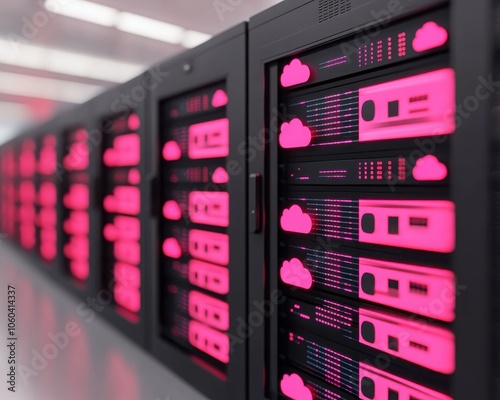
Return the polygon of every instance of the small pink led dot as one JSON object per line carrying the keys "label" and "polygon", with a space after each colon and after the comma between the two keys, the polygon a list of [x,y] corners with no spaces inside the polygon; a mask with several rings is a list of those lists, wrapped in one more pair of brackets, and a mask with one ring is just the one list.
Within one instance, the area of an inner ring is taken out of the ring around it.
{"label": "small pink led dot", "polygon": [[138,115],[134,113],[132,114],[130,114],[128,118],[128,125],[129,129],[134,131],[140,128],[140,119]]}

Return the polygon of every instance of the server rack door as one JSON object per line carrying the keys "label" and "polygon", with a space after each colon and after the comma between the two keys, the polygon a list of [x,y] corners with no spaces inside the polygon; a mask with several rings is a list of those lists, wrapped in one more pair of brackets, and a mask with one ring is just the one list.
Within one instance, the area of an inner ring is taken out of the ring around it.
{"label": "server rack door", "polygon": [[[491,132],[486,123],[492,100],[481,103],[472,119],[481,129],[476,137],[470,134],[470,125],[455,118],[455,109],[479,76],[493,69],[491,38],[467,34],[461,28],[468,7],[462,2],[367,2],[353,1],[288,1],[255,17],[250,23],[250,94],[249,143],[261,143],[265,150],[250,161],[249,174],[262,177],[263,197],[249,200],[265,208],[250,237],[250,301],[266,301],[275,307],[268,324],[250,339],[250,352],[259,355],[250,366],[250,397],[258,399],[263,388],[269,398],[336,398],[391,399],[403,396],[442,399],[465,399],[478,394],[488,399],[493,385],[492,360],[490,279],[492,275],[490,214],[491,194],[489,175]],[[470,242],[482,249],[474,277],[464,263],[471,251]],[[483,25],[491,27],[491,4],[479,2]],[[464,343],[479,339],[481,343],[473,352]],[[471,378],[481,386],[467,389],[464,382]],[[466,146],[476,146],[472,157],[466,155]],[[475,289],[461,291],[460,285],[473,284]],[[481,367],[471,368],[470,360],[475,360]],[[472,196],[469,188],[476,188],[478,196]],[[470,63],[472,52],[479,63]],[[485,179],[473,180],[470,172]],[[256,214],[251,206],[249,218]]]}

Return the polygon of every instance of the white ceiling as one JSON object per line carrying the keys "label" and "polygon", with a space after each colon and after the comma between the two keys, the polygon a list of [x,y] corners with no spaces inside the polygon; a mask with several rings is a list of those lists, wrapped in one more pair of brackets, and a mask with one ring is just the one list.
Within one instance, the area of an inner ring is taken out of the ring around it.
{"label": "white ceiling", "polygon": [[[142,69],[186,50],[185,47],[121,31],[114,27],[107,27],[49,12],[44,6],[44,0],[1,0],[0,5],[0,142],[5,141],[26,125],[43,122],[58,112],[85,100],[90,96],[129,78]],[[277,3],[282,0],[88,0],[121,11],[139,15],[210,35],[215,35]],[[100,74],[92,68],[94,58],[80,56],[96,57],[95,64],[114,66],[114,62],[125,63],[121,74],[108,79],[106,74]],[[73,0],[50,0],[55,8],[68,6]]]}

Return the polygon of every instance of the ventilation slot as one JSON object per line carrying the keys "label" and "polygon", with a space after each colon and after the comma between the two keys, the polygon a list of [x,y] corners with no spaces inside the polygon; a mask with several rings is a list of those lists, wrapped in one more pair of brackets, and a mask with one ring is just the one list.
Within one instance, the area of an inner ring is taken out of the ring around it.
{"label": "ventilation slot", "polygon": [[319,21],[320,23],[345,13],[351,10],[351,0],[319,0]]}

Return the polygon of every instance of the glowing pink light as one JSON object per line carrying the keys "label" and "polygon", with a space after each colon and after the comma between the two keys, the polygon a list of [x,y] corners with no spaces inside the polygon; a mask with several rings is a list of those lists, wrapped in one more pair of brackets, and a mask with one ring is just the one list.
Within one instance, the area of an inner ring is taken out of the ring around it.
{"label": "glowing pink light", "polygon": [[189,342],[191,345],[223,363],[227,364],[230,359],[230,347],[229,338],[227,335],[208,327],[196,321],[189,321]]}
{"label": "glowing pink light", "polygon": [[309,145],[311,141],[312,136],[311,131],[308,127],[304,126],[302,122],[298,118],[294,118],[288,123],[283,123],[280,130],[279,139],[280,146],[284,148],[296,148],[305,147]]}
{"label": "glowing pink light", "polygon": [[170,141],[166,142],[163,148],[162,153],[164,160],[169,161],[174,161],[180,159],[182,155],[181,149],[177,142],[173,141]]}
{"label": "glowing pink light", "polygon": [[284,261],[280,270],[280,276],[282,281],[287,284],[305,289],[309,289],[312,287],[313,281],[312,275],[308,269],[304,267],[303,263],[297,258],[293,258],[289,261]]}
{"label": "glowing pink light", "polygon": [[212,107],[217,108],[227,105],[228,101],[228,97],[225,91],[221,89],[218,89],[214,94],[212,100]]}
{"label": "glowing pink light", "polygon": [[190,159],[199,159],[225,157],[229,155],[229,118],[223,118],[217,120],[209,121],[191,125],[188,130],[188,155]]}
{"label": "glowing pink light", "polygon": [[431,134],[437,134],[441,135],[454,133],[455,127],[455,119],[453,118],[455,107],[455,75],[452,69],[448,68],[359,89],[359,95],[360,114],[359,119],[359,142],[425,136]]}
{"label": "glowing pink light", "polygon": [[[359,200],[359,242],[378,244],[399,247],[448,253],[453,251],[455,247],[455,207],[453,202],[441,200],[434,201],[428,200]],[[363,222],[366,218],[375,220],[372,229],[363,229]],[[396,228],[389,226],[391,220],[396,221],[397,227],[397,233],[389,233],[395,232]]]}
{"label": "glowing pink light", "polygon": [[81,260],[73,260],[71,261],[70,262],[70,271],[73,276],[80,280],[84,280],[88,279],[89,273],[89,264],[87,261]]}
{"label": "glowing pink light", "polygon": [[[455,337],[449,330],[428,325],[423,330],[420,322],[414,322],[386,313],[376,312],[360,308],[359,313],[359,339],[360,343],[403,359],[434,371],[446,374],[452,374],[455,370]],[[362,327],[364,323],[375,327],[375,340],[366,340],[363,336]],[[391,347],[391,338],[394,343]]]}
{"label": "glowing pink light", "polygon": [[139,129],[141,124],[140,119],[138,115],[134,113],[133,113],[129,115],[128,120],[128,128],[133,131],[135,131]]}
{"label": "glowing pink light", "polygon": [[[360,257],[359,262],[359,298],[398,309],[403,310],[452,323],[455,318],[455,276],[451,271],[408,264],[397,263]],[[363,283],[366,277],[373,277],[372,284],[367,288],[363,289]],[[389,282],[397,282],[397,289],[391,289]],[[436,299],[443,299],[437,306]]]}
{"label": "glowing pink light", "polygon": [[224,184],[228,182],[229,180],[229,175],[226,170],[222,167],[218,167],[214,172],[212,176],[212,182],[218,184]]}
{"label": "glowing pink light", "polygon": [[228,331],[230,322],[229,319],[229,305],[225,302],[203,294],[196,291],[190,291],[189,294],[188,305],[190,317],[195,319],[212,327],[224,331]]}
{"label": "glowing pink light", "polygon": [[284,375],[280,383],[280,388],[283,394],[291,399],[296,400],[313,400],[313,397],[311,391],[304,383],[301,377],[294,373],[289,375],[287,374]]}
{"label": "glowing pink light", "polygon": [[293,86],[307,82],[310,78],[311,74],[310,68],[302,63],[299,59],[293,59],[289,64],[285,66],[281,75],[280,82],[283,87],[289,87]]}
{"label": "glowing pink light", "polygon": [[179,259],[182,255],[182,250],[178,241],[174,238],[167,238],[163,243],[162,248],[164,255],[175,259]]}
{"label": "glowing pink light", "polygon": [[412,42],[413,48],[416,52],[421,52],[429,50],[435,48],[443,46],[447,42],[448,38],[448,34],[447,30],[443,27],[432,21],[428,21],[430,22],[425,23],[421,28],[417,30],[415,37]]}
{"label": "glowing pink light", "polygon": [[229,271],[227,268],[193,259],[189,261],[189,281],[191,284],[218,294],[225,294],[229,293],[230,284],[229,279]]}
{"label": "glowing pink light", "polygon": [[312,221],[310,216],[303,212],[299,205],[292,205],[289,209],[285,209],[282,214],[280,221],[281,228],[286,231],[291,232],[302,233],[306,234],[311,232],[312,228]]}
{"label": "glowing pink light", "polygon": [[189,231],[189,251],[192,256],[201,260],[225,266],[229,264],[229,239],[228,235],[224,234],[194,229]]}
{"label": "glowing pink light", "polygon": [[414,179],[418,181],[439,181],[445,179],[448,173],[447,168],[444,164],[439,161],[434,155],[427,155],[417,160],[412,172]]}
{"label": "glowing pink light", "polygon": [[195,223],[205,224],[209,225],[225,227],[229,226],[229,194],[226,192],[213,192],[193,191],[189,193],[189,216],[191,221]]}

